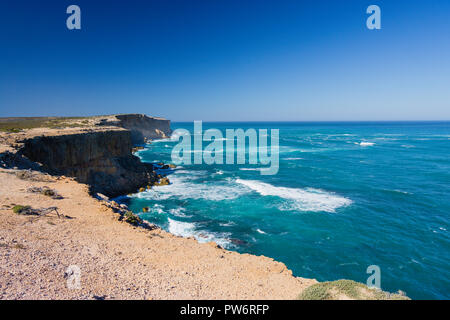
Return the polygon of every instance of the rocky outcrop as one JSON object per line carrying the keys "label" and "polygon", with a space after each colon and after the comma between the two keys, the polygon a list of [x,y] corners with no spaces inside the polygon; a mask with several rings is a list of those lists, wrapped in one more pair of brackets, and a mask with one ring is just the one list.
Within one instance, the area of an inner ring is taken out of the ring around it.
{"label": "rocky outcrop", "polygon": [[167,138],[171,135],[170,121],[162,118],[150,117],[143,114],[121,114],[119,115],[114,115],[113,118],[109,117],[104,119],[100,119],[99,125],[117,126],[128,129],[131,133],[132,144],[143,144],[148,139],[156,139]]}
{"label": "rocky outcrop", "polygon": [[151,117],[141,114],[123,114],[121,115],[99,116],[79,118],[36,118],[32,124],[28,123],[30,119],[14,119],[21,128],[31,127],[27,129],[21,129],[16,132],[0,132],[0,167],[28,169],[44,171],[53,174],[74,177],[80,182],[88,184],[93,193],[100,193],[113,197],[134,192],[159,180],[151,164],[142,163],[139,158],[132,154],[132,149],[134,145],[143,143],[149,139],[167,138],[171,133],[169,120]]}
{"label": "rocky outcrop", "polygon": [[49,173],[76,177],[79,182],[87,183],[93,193],[100,193],[113,197],[133,192],[157,180],[151,164],[142,163],[139,158],[131,154],[132,144],[130,131],[121,129],[110,129],[108,130],[73,134],[50,136],[39,136],[23,141],[23,146],[19,152],[31,160],[40,163],[43,169]]}

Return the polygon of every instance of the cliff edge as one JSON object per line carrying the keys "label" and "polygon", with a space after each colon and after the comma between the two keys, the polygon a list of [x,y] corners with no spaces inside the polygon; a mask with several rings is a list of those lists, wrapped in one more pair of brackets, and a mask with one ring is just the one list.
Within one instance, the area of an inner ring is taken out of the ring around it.
{"label": "cliff edge", "polygon": [[142,163],[139,158],[132,154],[132,147],[136,144],[141,144],[151,139],[166,138],[171,135],[170,121],[160,118],[155,118],[140,114],[125,114],[120,115],[73,118],[4,118],[0,120],[3,130],[0,136],[0,166],[6,167],[19,167],[23,169],[39,169],[51,174],[75,177],[79,182],[89,184],[91,193],[100,193],[113,197],[134,192],[141,188],[153,183],[158,179],[151,164]]}
{"label": "cliff edge", "polygon": [[[2,214],[0,221],[0,249],[6,253],[1,255],[0,272],[0,299],[129,299],[296,299],[404,299],[404,297],[370,290],[363,285],[347,281],[319,283],[313,279],[294,277],[284,264],[267,257],[227,251],[214,243],[200,244],[193,238],[178,237],[141,221],[125,207],[109,200],[92,198],[88,193],[102,193],[110,197],[133,192],[158,180],[152,165],[143,163],[131,153],[133,145],[147,139],[164,138],[170,136],[170,121],[158,118],[151,118],[144,115],[114,115],[109,116],[66,118],[0,118],[0,199]],[[78,267],[82,275],[82,285],[77,291],[66,286],[68,267]]]}

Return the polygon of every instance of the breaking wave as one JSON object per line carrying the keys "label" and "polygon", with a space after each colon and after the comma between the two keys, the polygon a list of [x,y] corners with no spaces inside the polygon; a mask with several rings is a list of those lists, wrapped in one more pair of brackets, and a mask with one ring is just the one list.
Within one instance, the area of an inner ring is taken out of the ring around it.
{"label": "breaking wave", "polygon": [[237,179],[236,182],[258,193],[263,196],[274,196],[288,200],[288,203],[283,203],[279,208],[283,210],[318,211],[333,212],[338,208],[350,205],[352,202],[351,200],[340,196],[317,189],[310,188],[304,189],[281,187],[276,187],[270,184],[257,181]]}

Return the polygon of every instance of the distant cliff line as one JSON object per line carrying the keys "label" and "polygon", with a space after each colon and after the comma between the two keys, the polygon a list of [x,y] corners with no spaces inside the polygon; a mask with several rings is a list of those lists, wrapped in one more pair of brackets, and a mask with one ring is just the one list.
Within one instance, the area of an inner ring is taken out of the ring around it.
{"label": "distant cliff line", "polygon": [[74,177],[80,182],[88,184],[92,193],[102,193],[110,197],[131,193],[154,182],[158,179],[151,164],[142,163],[139,158],[132,154],[133,145],[142,144],[149,140],[169,137],[171,133],[170,121],[162,118],[151,117],[141,114],[119,114],[121,115],[64,118],[52,117],[20,118],[0,118],[1,135],[0,166],[7,167],[36,168],[36,162],[40,170],[53,174]]}

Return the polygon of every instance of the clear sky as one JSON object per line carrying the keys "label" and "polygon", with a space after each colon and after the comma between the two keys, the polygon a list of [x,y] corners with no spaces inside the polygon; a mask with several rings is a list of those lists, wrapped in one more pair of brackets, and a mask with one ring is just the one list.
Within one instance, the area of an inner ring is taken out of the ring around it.
{"label": "clear sky", "polygon": [[[450,120],[450,1],[380,0],[311,1],[217,0],[161,0],[155,1],[133,0],[69,0],[47,1],[1,0],[0,8],[0,116],[83,115],[122,113],[144,113],[180,121],[202,120],[206,121],[257,120],[289,121],[342,120]],[[366,29],[366,7],[375,3],[381,8],[382,30]],[[66,7],[75,3],[81,7],[81,30],[67,30],[66,25]]]}

